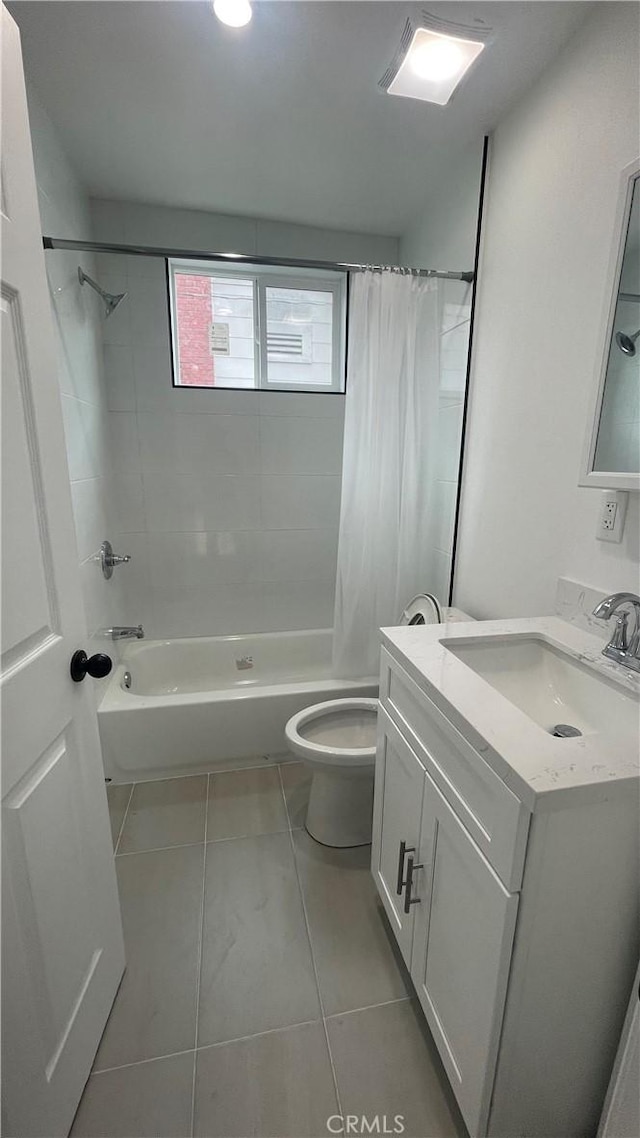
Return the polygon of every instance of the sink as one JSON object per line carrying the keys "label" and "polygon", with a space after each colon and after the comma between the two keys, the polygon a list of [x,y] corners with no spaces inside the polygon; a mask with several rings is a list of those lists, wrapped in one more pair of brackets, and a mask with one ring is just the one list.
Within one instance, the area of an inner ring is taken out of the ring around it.
{"label": "sink", "polygon": [[542,728],[553,734],[556,725],[563,724],[578,729],[574,734],[638,734],[639,708],[633,694],[555,645],[536,635],[442,639],[442,645]]}

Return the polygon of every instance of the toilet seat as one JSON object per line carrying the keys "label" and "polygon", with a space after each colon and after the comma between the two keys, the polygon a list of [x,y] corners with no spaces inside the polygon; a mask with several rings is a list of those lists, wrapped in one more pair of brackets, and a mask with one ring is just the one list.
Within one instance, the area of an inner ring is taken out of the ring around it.
{"label": "toilet seat", "polygon": [[285,729],[287,741],[292,751],[308,761],[320,763],[324,766],[349,767],[371,766],[375,762],[378,700],[373,698],[344,698],[323,702],[304,709],[289,719]]}
{"label": "toilet seat", "polygon": [[412,598],[403,611],[399,620],[399,625],[428,625],[441,622],[442,614],[437,599],[429,594],[419,594]]}

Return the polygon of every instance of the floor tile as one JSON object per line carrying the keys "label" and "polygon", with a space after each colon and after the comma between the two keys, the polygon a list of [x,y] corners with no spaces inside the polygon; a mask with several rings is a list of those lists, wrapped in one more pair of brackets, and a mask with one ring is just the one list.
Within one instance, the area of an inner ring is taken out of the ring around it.
{"label": "floor tile", "polygon": [[119,854],[179,845],[203,841],[206,805],[207,779],[207,775],[137,783],[134,789],[118,850]]}
{"label": "floor tile", "polygon": [[280,769],[289,819],[292,829],[305,827],[308,800],[312,777],[309,768],[302,763],[295,762],[282,765]]}
{"label": "floor tile", "polygon": [[122,825],[131,793],[132,788],[131,784],[116,784],[107,786],[107,796],[113,845],[115,849]]}
{"label": "floor tile", "polygon": [[115,858],[117,871],[124,932],[127,967],[98,1051],[95,1068],[100,1069],[185,1050],[194,1046],[198,949],[199,943],[203,879],[203,846],[187,846]]}
{"label": "floor tile", "polygon": [[329,848],[316,843],[303,829],[293,832],[295,852],[309,921],[311,940],[326,1015],[367,1006],[406,996],[410,988],[410,982],[382,912],[370,871],[370,847],[342,849]]}
{"label": "floor tile", "polygon": [[288,832],[207,844],[205,913],[199,1017],[199,1046],[244,1036],[317,1018],[320,1013],[314,972]]}
{"label": "floor tile", "polygon": [[340,1016],[326,1021],[343,1113],[371,1117],[385,1115],[391,1129],[395,1115],[402,1115],[404,1122],[404,1138],[463,1138],[466,1132],[438,1056],[417,1004],[410,999],[397,1003]]}
{"label": "floor tile", "polygon": [[249,1039],[205,1049],[197,1053],[197,1064],[194,1135],[199,1138],[327,1138],[327,1118],[337,1113],[335,1093],[324,1031],[321,1022],[269,1033]]}
{"label": "floor tile", "polygon": [[181,1055],[122,1068],[115,1071],[91,1076],[87,1084],[69,1138],[189,1138],[190,1132],[193,1071],[193,1052]]}
{"label": "floor tile", "polygon": [[277,769],[273,766],[220,773],[211,776],[208,809],[207,840],[213,840],[240,837],[286,831],[288,826]]}

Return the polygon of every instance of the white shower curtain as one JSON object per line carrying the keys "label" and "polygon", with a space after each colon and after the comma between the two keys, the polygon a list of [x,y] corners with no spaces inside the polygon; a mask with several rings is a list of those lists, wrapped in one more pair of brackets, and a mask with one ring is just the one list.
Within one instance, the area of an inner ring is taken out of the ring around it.
{"label": "white shower curtain", "polygon": [[353,273],[350,282],[348,355],[340,528],[335,605],[333,661],[334,673],[341,677],[377,675],[379,667],[379,626],[397,624],[403,608],[416,593],[429,589],[431,559],[440,364],[439,357],[439,296],[437,280],[386,272]]}

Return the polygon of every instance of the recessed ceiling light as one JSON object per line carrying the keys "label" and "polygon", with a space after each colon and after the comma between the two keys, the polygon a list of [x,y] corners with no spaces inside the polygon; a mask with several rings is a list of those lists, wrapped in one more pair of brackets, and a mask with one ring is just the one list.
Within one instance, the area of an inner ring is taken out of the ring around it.
{"label": "recessed ceiling light", "polygon": [[232,27],[242,27],[247,25],[250,21],[252,17],[252,9],[249,0],[214,0],[213,6],[214,12],[218,19],[223,23]]}
{"label": "recessed ceiling light", "polygon": [[416,27],[411,20],[407,20],[399,48],[393,62],[379,84],[390,94],[432,102],[441,105],[445,105],[469,68],[482,51],[491,31],[486,25],[468,27],[441,20],[423,12],[420,26]]}

